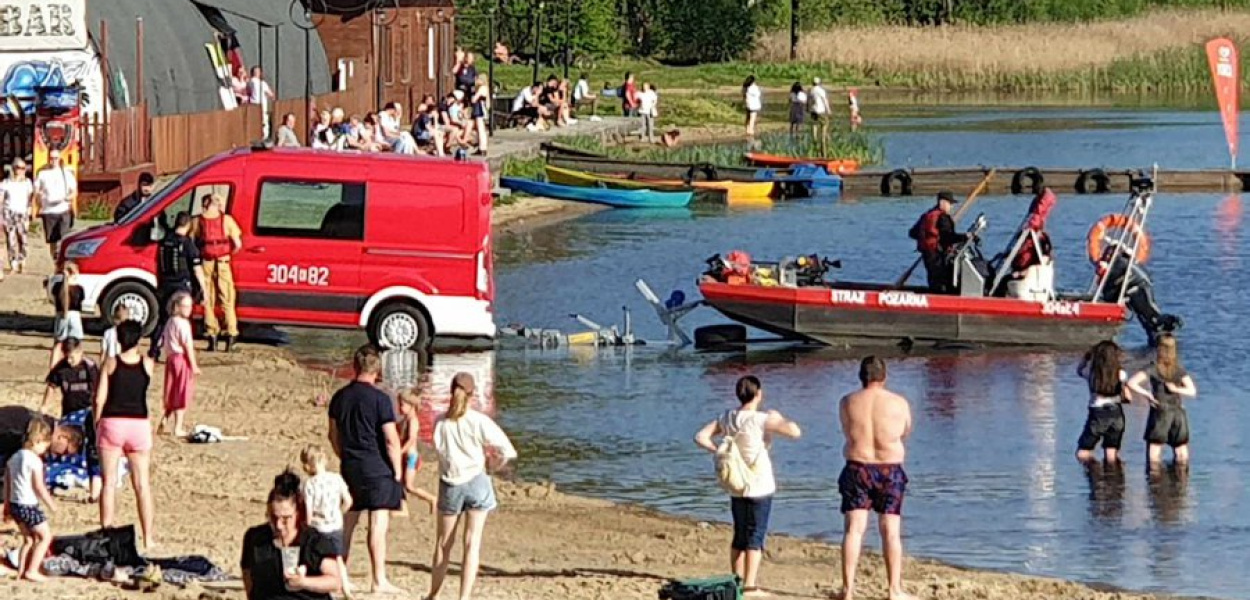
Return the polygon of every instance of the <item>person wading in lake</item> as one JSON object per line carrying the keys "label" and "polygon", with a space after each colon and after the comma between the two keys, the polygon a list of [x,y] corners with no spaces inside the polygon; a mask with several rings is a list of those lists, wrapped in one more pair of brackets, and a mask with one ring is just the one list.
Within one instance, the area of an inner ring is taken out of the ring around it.
{"label": "person wading in lake", "polygon": [[940,191],[937,195],[937,204],[919,218],[909,231],[909,236],[916,241],[916,248],[921,255],[927,274],[929,292],[942,294],[953,293],[953,264],[951,260],[951,254],[956,245],[967,241],[967,234],[956,233],[954,220],[950,213],[952,206],[958,201],[950,191]]}
{"label": "person wading in lake", "polygon": [[1089,392],[1088,416],[1078,442],[1077,459],[1085,464],[1094,460],[1094,451],[1100,441],[1103,446],[1106,463],[1116,463],[1125,427],[1125,420],[1122,404],[1128,401],[1128,391],[1124,384],[1127,375],[1121,367],[1121,348],[1112,341],[1103,341],[1095,345],[1083,358],[1077,373],[1087,381]]}
{"label": "person wading in lake", "polygon": [[353,356],[354,380],[334,394],[329,407],[329,439],[341,462],[341,470],[353,500],[353,505],[344,520],[343,551],[344,564],[348,564],[353,533],[362,516],[366,517],[369,529],[368,544],[372,570],[372,593],[404,594],[403,590],[392,585],[386,576],[387,536],[390,512],[399,510],[404,496],[402,483],[401,448],[392,399],[375,386],[382,372],[381,356],[372,346],[362,346]]}
{"label": "person wading in lake", "polygon": [[1162,334],[1158,341],[1156,359],[1148,368],[1133,375],[1127,385],[1131,392],[1149,400],[1150,409],[1145,432],[1145,440],[1148,445],[1148,461],[1151,466],[1161,464],[1163,447],[1168,444],[1173,450],[1174,461],[1179,465],[1187,464],[1189,460],[1188,448],[1190,433],[1188,415],[1181,401],[1196,397],[1197,389],[1192,379],[1180,362],[1176,338],[1170,334]]}
{"label": "person wading in lake", "polygon": [[908,479],[903,467],[905,452],[904,440],[910,435],[912,428],[911,410],[906,399],[886,389],[887,372],[885,362],[874,356],[867,356],[861,363],[859,376],[863,388],[844,397],[840,401],[840,421],[846,440],[844,451],[846,464],[839,477],[838,484],[845,524],[842,552],[843,587],[839,599],[850,600],[854,597],[856,569],[871,510],[877,513],[887,571],[889,598],[893,600],[909,600],[913,597],[905,593],[902,584],[902,567],[901,512]]}
{"label": "person wading in lake", "polygon": [[756,584],[762,560],[770,513],[776,488],[769,448],[773,434],[797,440],[801,435],[800,427],[774,410],[761,411],[764,395],[759,378],[747,376],[738,379],[735,392],[741,407],[726,411],[719,417],[702,428],[695,436],[696,445],[715,454],[720,450],[713,438],[729,438],[733,440],[727,450],[741,453],[741,457],[749,467],[750,477],[741,493],[731,492],[731,510],[734,526],[734,535],[731,544],[731,568],[742,580],[747,597],[765,595]]}

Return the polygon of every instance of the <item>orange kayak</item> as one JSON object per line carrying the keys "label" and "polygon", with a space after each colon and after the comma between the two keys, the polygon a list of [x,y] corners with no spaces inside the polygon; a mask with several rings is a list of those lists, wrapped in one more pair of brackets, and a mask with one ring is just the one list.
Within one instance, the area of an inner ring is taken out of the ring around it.
{"label": "orange kayak", "polygon": [[762,153],[752,152],[746,154],[747,160],[754,165],[771,167],[786,168],[799,164],[812,164],[825,167],[832,174],[847,174],[857,172],[861,166],[859,161],[854,159],[833,159],[791,157]]}

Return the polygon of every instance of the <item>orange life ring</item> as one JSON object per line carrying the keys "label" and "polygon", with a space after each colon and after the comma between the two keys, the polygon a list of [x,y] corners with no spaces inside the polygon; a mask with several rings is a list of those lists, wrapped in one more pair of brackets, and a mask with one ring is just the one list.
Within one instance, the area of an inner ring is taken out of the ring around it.
{"label": "orange life ring", "polygon": [[1092,263],[1097,264],[1103,260],[1104,250],[1104,242],[1109,231],[1131,228],[1134,235],[1138,238],[1136,262],[1140,264],[1147,262],[1150,256],[1150,236],[1144,232],[1136,222],[1132,221],[1124,214],[1112,214],[1104,217],[1091,228],[1087,237],[1087,244],[1088,256]]}

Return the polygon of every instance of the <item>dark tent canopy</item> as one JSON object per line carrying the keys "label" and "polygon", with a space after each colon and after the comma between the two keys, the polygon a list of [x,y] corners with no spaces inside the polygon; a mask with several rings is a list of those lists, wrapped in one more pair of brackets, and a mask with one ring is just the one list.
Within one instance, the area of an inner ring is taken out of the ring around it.
{"label": "dark tent canopy", "polygon": [[[225,27],[234,32],[246,65],[262,65],[266,78],[280,99],[302,97],[305,89],[304,34],[289,21],[289,0],[109,0],[88,3],[88,17],[92,36],[99,44],[101,19],[108,24],[108,56],[115,85],[119,77],[124,79],[131,103],[137,101],[136,19],[142,17],[144,25],[144,96],[153,115],[174,114],[221,109],[217,80],[204,45],[215,41],[217,32]],[[315,31],[310,37],[310,53],[312,93],[318,94],[330,91],[330,71],[324,49]],[[113,98],[115,107],[121,96],[115,88]]]}

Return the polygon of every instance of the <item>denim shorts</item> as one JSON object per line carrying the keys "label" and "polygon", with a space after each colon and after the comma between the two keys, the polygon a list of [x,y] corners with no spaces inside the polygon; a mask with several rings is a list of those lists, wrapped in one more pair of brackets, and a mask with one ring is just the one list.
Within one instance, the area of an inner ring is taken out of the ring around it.
{"label": "denim shorts", "polygon": [[438,506],[439,513],[443,515],[458,515],[466,511],[492,511],[498,506],[491,478],[487,474],[482,473],[466,483],[455,485],[450,485],[445,482],[440,481],[439,489]]}
{"label": "denim shorts", "polygon": [[737,550],[760,550],[764,549],[773,497],[768,496],[760,498],[751,498],[731,497],[731,510],[733,518],[734,532],[731,548]]}

